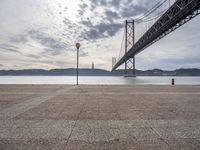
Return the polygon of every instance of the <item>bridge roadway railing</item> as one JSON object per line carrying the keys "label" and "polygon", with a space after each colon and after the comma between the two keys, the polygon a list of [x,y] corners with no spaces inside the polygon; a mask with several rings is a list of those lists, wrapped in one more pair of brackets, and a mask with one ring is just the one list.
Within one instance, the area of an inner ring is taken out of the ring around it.
{"label": "bridge roadway railing", "polygon": [[189,21],[193,18],[200,14],[200,0],[177,0],[155,23],[134,45],[128,52],[126,56],[125,54],[116,64],[113,68],[112,71],[113,71],[119,67],[120,65],[124,63],[126,59],[128,59],[137,54],[143,50],[159,40],[165,36],[178,28],[184,24]]}

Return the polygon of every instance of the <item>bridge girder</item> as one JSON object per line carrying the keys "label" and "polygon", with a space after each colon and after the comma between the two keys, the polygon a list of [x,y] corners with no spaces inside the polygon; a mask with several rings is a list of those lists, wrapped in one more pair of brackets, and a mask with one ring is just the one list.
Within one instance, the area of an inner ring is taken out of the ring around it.
{"label": "bridge girder", "polygon": [[193,18],[200,14],[200,0],[177,0],[155,23],[130,49],[127,53],[127,54],[122,57],[115,65],[112,69],[113,72],[116,69],[121,65],[128,59],[134,56],[142,51],[151,45],[167,35],[181,26],[189,21]]}

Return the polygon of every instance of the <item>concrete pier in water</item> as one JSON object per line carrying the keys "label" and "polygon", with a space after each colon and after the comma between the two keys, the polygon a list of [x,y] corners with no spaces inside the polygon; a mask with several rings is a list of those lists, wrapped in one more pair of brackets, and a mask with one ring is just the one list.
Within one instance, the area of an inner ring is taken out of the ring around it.
{"label": "concrete pier in water", "polygon": [[87,85],[76,86],[58,85],[0,85],[0,150],[31,149],[47,150],[80,149],[106,149],[111,150],[132,149],[145,150],[149,149],[166,150],[170,149],[174,150],[179,149],[200,149],[200,86],[173,86],[147,85],[127,86],[107,85],[103,86]]}

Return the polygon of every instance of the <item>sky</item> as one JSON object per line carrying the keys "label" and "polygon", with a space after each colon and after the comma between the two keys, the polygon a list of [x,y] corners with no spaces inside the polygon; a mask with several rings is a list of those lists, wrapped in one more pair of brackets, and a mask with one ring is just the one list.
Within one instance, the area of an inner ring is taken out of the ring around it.
{"label": "sky", "polygon": [[[75,42],[81,42],[80,55],[80,68],[91,68],[93,61],[96,68],[111,70],[112,64],[112,57],[118,57],[124,32],[124,21],[136,18],[144,13],[157,3],[159,0],[99,0],[0,0],[0,70],[5,69],[43,69],[66,68],[76,68],[76,53]],[[199,41],[200,37],[200,16],[198,16],[172,33],[143,51],[136,56],[136,68],[143,70],[157,68],[169,70],[180,68],[200,68],[200,45]],[[145,31],[141,24],[136,25],[136,32],[140,30]]]}

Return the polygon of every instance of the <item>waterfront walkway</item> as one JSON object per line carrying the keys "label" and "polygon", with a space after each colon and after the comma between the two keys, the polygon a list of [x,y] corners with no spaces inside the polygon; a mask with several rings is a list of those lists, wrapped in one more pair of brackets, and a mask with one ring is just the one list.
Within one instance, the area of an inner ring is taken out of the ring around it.
{"label": "waterfront walkway", "polygon": [[111,150],[132,149],[145,150],[149,149],[156,150],[180,149],[195,150],[200,149],[200,86],[158,86],[154,85],[122,86],[90,86],[84,85],[80,86],[54,85],[0,85],[0,150],[30,149],[45,150],[83,149],[88,150],[97,149],[106,149]]}

